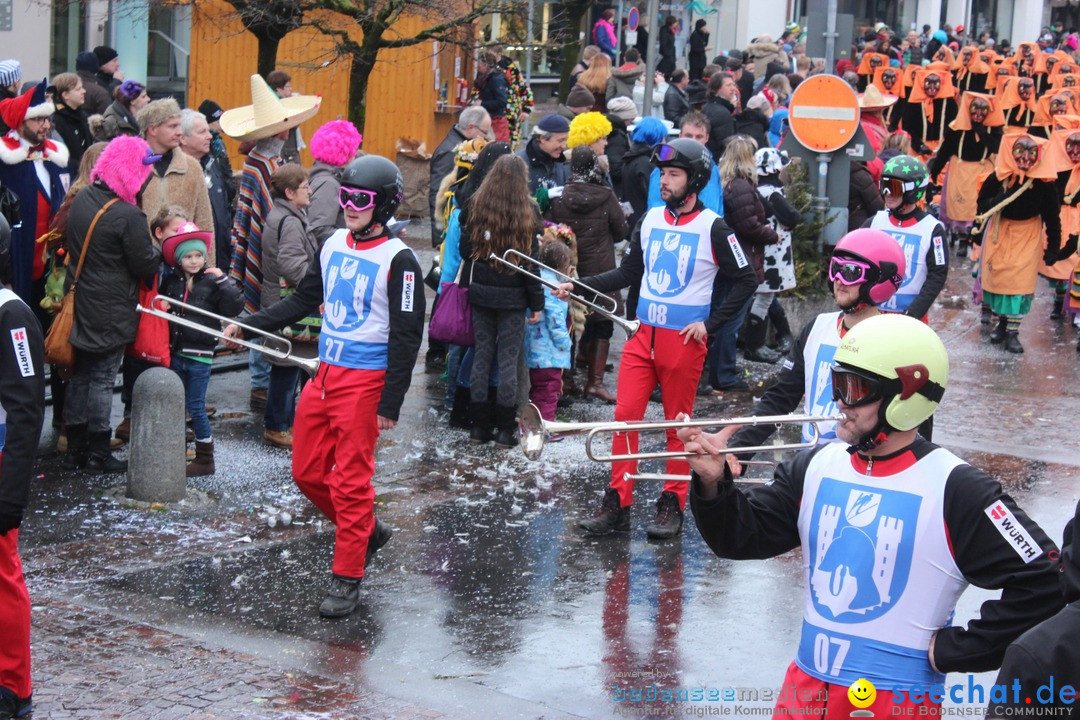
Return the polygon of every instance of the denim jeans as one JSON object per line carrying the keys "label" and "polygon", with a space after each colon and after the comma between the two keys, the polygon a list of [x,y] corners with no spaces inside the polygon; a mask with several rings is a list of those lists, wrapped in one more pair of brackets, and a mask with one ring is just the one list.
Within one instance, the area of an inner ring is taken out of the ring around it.
{"label": "denim jeans", "polygon": [[114,350],[101,353],[92,353],[78,350],[68,392],[67,403],[67,424],[72,425],[88,425],[88,432],[110,432],[111,405],[114,383],[124,355],[124,347],[119,347]]}
{"label": "denim jeans", "polygon": [[206,412],[206,395],[211,373],[211,364],[202,362],[175,354],[171,357],[171,368],[180,378],[183,384],[185,392],[185,401],[187,413],[191,416],[194,433],[197,440],[204,441],[211,439],[211,427]]}
{"label": "denim jeans", "polygon": [[[249,353],[249,362],[250,386],[252,390],[268,390],[270,382],[270,373],[271,365],[264,354],[262,352],[251,350]],[[249,341],[255,344],[262,344],[262,338],[256,338]]]}
{"label": "denim jeans", "polygon": [[283,432],[292,428],[294,420],[296,391],[300,373],[300,368],[295,366],[284,366],[270,365],[269,386],[264,417],[264,426],[267,430]]}
{"label": "denim jeans", "polygon": [[[708,352],[707,361],[709,384],[714,388],[719,389],[732,386],[740,379],[737,366],[737,353],[736,346],[739,333],[746,315],[753,302],[754,296],[750,296],[740,310],[725,324],[720,327],[713,338]],[[722,305],[730,292],[730,283],[722,282],[717,288],[718,297],[714,301]]]}
{"label": "denim jeans", "polygon": [[[461,367],[463,357],[467,349],[465,346],[453,344],[447,344],[446,367],[447,374],[446,389],[444,399],[444,407],[448,410],[452,409],[455,395],[459,384],[459,374]],[[467,381],[462,387],[468,387]]]}

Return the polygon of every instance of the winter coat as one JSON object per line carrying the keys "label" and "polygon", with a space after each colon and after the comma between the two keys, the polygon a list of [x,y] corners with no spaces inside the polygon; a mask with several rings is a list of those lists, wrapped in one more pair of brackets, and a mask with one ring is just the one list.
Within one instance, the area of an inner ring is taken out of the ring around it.
{"label": "winter coat", "polygon": [[231,171],[216,153],[210,152],[199,160],[208,184],[208,190],[213,219],[213,224],[216,260],[216,266],[228,274],[231,257],[231,246],[230,235],[233,219],[232,206],[229,200],[229,186]]}
{"label": "winter coat", "polygon": [[577,241],[578,272],[583,278],[616,268],[614,245],[628,237],[630,229],[618,200],[610,188],[600,184],[571,181],[564,188],[561,196],[553,199],[546,216],[554,222],[566,224],[573,230]]}
{"label": "winter coat", "polygon": [[320,161],[315,161],[310,170],[309,177],[309,185],[311,189],[311,201],[306,213],[308,229],[319,247],[337,229],[345,227],[343,211],[339,203],[340,180],[343,169]]}
{"label": "winter coat", "polygon": [[622,199],[631,205],[632,213],[628,220],[629,227],[634,228],[648,208],[648,201],[649,181],[652,170],[651,156],[653,151],[653,146],[634,142],[624,158],[622,173]]}
{"label": "winter coat", "polygon": [[[533,312],[540,312],[544,306],[544,296],[541,285],[538,281],[523,274],[508,270],[503,266],[487,260],[472,260],[472,247],[468,208],[463,208],[459,216],[461,227],[460,245],[461,257],[465,259],[461,275],[461,285],[469,287],[469,303],[474,306],[498,310],[528,309]],[[536,237],[543,229],[538,211],[530,252],[531,257],[537,260],[539,247]]]}
{"label": "winter coat", "polygon": [[[543,315],[539,323],[525,326],[525,356],[526,366],[530,368],[556,368],[569,369],[572,343],[567,323],[568,305],[566,301],[558,299],[550,289],[545,287]],[[551,270],[541,270],[541,276],[553,283],[557,283],[561,281]]]}
{"label": "winter coat", "polygon": [[494,68],[482,77],[478,77],[475,84],[482,107],[487,110],[491,117],[505,117],[509,95],[509,87],[504,73],[499,68]]}
{"label": "winter coat", "polygon": [[[205,269],[194,276],[191,291],[187,290],[187,282],[182,270],[176,267],[161,285],[159,294],[228,318],[235,318],[243,310],[243,301],[239,290],[226,274],[215,277],[206,273]],[[194,357],[213,358],[218,339],[206,333],[170,323],[171,336],[170,347],[173,352]],[[215,331],[221,331],[220,321],[210,317],[173,306],[171,312]]]}
{"label": "winter coat", "polygon": [[77,177],[82,156],[86,149],[92,144],[93,140],[86,116],[81,109],[76,109],[58,103],[53,118],[54,131],[69,151],[69,161],[68,168],[72,178]]}
{"label": "winter coat", "polygon": [[614,128],[607,138],[608,142],[605,152],[608,162],[609,175],[612,187],[615,191],[616,196],[621,196],[622,175],[624,167],[624,158],[630,147],[630,138],[625,121],[612,113],[606,116]]}
{"label": "winter coat", "polygon": [[764,246],[778,243],[779,237],[769,222],[765,209],[755,185],[743,178],[737,177],[728,182],[723,188],[724,194],[725,220],[734,231],[738,240],[749,256],[754,267],[759,285],[764,280]]}
{"label": "winter coat", "polygon": [[728,138],[735,134],[735,121],[733,105],[723,98],[717,95],[710,95],[707,100],[701,112],[710,120],[709,138],[706,145],[716,158],[721,157]]}
{"label": "winter coat", "polygon": [[708,45],[710,36],[709,33],[702,30],[696,30],[691,33],[689,40],[688,63],[689,63],[691,79],[701,79],[701,72],[707,63],[706,49]]}
{"label": "winter coat", "polygon": [[534,193],[540,187],[551,188],[565,185],[569,177],[569,165],[563,157],[555,158],[540,150],[537,137],[533,137],[517,154],[525,160],[529,168],[529,178],[530,192]]}
{"label": "winter coat", "polygon": [[605,98],[609,101],[616,97],[627,97],[633,99],[633,92],[636,82],[645,75],[646,66],[640,62],[634,65],[629,64],[613,69],[607,83]]}
{"label": "winter coat", "polygon": [[885,209],[884,202],[873,178],[863,162],[851,161],[850,166],[849,198],[848,209],[848,231],[862,227],[867,220],[881,210]]}
{"label": "winter coat", "polygon": [[676,51],[675,34],[671,27],[666,25],[659,30],[659,54],[660,58],[656,69],[663,73],[666,79],[670,80],[671,73],[675,70],[676,62]]}
{"label": "winter coat", "polygon": [[[436,204],[439,188],[444,177],[454,169],[455,154],[454,149],[467,139],[458,126],[454,125],[436,148],[430,159],[429,202],[430,218],[434,219],[436,215]],[[312,203],[314,206],[314,188],[313,177],[308,181],[312,186]],[[313,224],[317,234],[319,226]],[[316,169],[313,165],[312,172]],[[335,195],[335,204],[337,199]]]}
{"label": "winter coat", "polygon": [[[151,174],[148,182],[142,193],[140,206],[148,219],[154,219],[163,207],[176,206],[185,212],[185,217],[205,231],[214,229],[213,214],[210,204],[209,194],[202,166],[196,159],[177,148],[172,151],[173,156],[162,178],[155,169]],[[211,241],[207,260],[211,265],[216,264],[216,245]]]}
{"label": "winter coat", "polygon": [[745,109],[734,118],[736,134],[744,134],[754,139],[758,148],[770,147],[768,140],[769,119],[762,111],[755,109]]}
{"label": "winter coat", "polygon": [[[138,207],[121,200],[109,208],[101,217],[90,240],[89,251],[78,282],[74,308],[74,319],[70,340],[75,349],[95,353],[111,352],[134,342],[138,322],[137,305],[139,279],[151,281],[161,265],[161,254],[152,242],[146,215]],[[68,222],[67,235],[70,269],[66,283],[70,287],[83,250],[86,234],[96,214],[115,194],[102,183],[96,183],[82,189],[73,200]]]}
{"label": "winter coat", "polygon": [[87,116],[103,113],[113,100],[110,93],[100,85],[94,72],[79,71],[76,73],[82,81],[85,91],[85,100],[81,108]]}
{"label": "winter coat", "polygon": [[664,118],[672,122],[678,128],[684,115],[690,112],[691,108],[688,97],[685,91],[671,84],[665,94],[664,99]]}
{"label": "winter coat", "polygon": [[267,308],[277,303],[281,298],[281,278],[285,281],[286,286],[295,288],[303,277],[318,251],[320,245],[311,234],[309,228],[309,217],[305,209],[298,208],[285,199],[276,198],[264,225],[262,240],[262,263],[263,275],[261,308]]}
{"label": "winter coat", "polygon": [[138,136],[141,132],[135,117],[128,108],[118,101],[113,101],[104,112],[102,124],[97,139],[99,141],[108,141],[120,135]]}
{"label": "winter coat", "polygon": [[618,42],[614,28],[611,22],[601,18],[594,25],[592,29],[592,37],[594,44],[598,47],[611,58],[613,62],[616,60],[616,50]]}
{"label": "winter coat", "polygon": [[783,65],[788,65],[787,56],[778,44],[771,42],[756,42],[749,44],[745,52],[745,62],[754,63],[754,78],[764,77],[769,63],[775,61]]}

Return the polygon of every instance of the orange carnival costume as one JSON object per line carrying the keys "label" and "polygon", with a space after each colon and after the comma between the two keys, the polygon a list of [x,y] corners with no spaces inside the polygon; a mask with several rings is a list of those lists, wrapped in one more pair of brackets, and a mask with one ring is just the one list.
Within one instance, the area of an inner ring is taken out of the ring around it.
{"label": "orange carnival costume", "polygon": [[903,127],[911,136],[913,151],[924,156],[929,156],[933,150],[937,148],[943,138],[947,125],[956,115],[955,89],[952,84],[952,75],[949,66],[938,63],[933,63],[915,74],[911,92],[903,120]]}

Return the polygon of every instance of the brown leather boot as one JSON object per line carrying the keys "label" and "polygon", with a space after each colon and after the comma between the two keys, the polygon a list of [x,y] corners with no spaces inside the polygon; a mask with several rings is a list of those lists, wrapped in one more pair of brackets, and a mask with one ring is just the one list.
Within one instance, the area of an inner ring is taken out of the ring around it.
{"label": "brown leather boot", "polygon": [[214,449],[213,440],[205,442],[196,441],[196,458],[187,464],[186,475],[188,477],[211,475],[215,473],[214,454]]}
{"label": "brown leather boot", "polygon": [[591,346],[591,352],[589,356],[588,379],[582,394],[587,397],[594,397],[608,403],[614,404],[617,397],[605,387],[603,382],[609,347],[609,340],[594,340]]}

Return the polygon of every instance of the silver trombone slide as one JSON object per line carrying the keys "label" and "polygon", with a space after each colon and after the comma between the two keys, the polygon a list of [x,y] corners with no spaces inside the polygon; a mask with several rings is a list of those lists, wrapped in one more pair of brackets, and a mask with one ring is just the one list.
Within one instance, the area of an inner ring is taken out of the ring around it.
{"label": "silver trombone slide", "polygon": [[[624,475],[624,481],[651,481],[674,482],[691,482],[691,475],[660,473],[632,473],[626,472]],[[772,480],[768,479],[744,479],[740,478],[735,480],[736,484],[751,485],[762,485],[767,484]],[[765,464],[773,466],[773,463],[766,461],[750,461],[750,463],[757,464]]]}
{"label": "silver trombone slide", "polygon": [[514,249],[507,249],[501,257],[494,253],[489,254],[489,259],[497,262],[538,281],[543,285],[553,290],[559,290],[560,286],[534,273],[507,259],[507,256],[516,257],[534,264],[551,271],[567,282],[587,288],[590,292],[595,294],[597,299],[602,298],[610,303],[610,307],[604,307],[576,293],[568,293],[571,299],[591,308],[596,312],[618,325],[626,333],[628,338],[633,337],[640,327],[640,321],[636,319],[632,320],[627,320],[616,315],[617,304],[615,299],[591,289],[584,285],[579,281],[552,268]]}
{"label": "silver trombone slide", "polygon": [[823,417],[804,415],[780,415],[776,416],[752,416],[735,418],[625,423],[613,423],[606,426],[591,428],[586,435],[586,454],[591,461],[602,462],[636,461],[654,459],[688,458],[697,454],[683,451],[663,451],[648,453],[633,453],[604,455],[593,451],[593,442],[597,435],[650,430],[663,430],[686,427],[718,427],[736,425],[756,425],[804,423],[808,424],[810,437],[802,442],[755,447],[731,448],[731,454],[776,451],[782,452],[811,449],[817,446],[820,437],[819,422],[838,422],[844,418],[840,415]]}
{"label": "silver trombone slide", "polygon": [[[174,324],[268,355],[284,362],[298,366],[313,377],[318,372],[319,362],[317,358],[308,359],[292,356],[292,343],[286,338],[253,327],[181,301],[158,295],[151,302],[151,307],[137,306],[137,311],[156,317],[162,318]],[[216,320],[220,323],[234,324],[250,335],[256,335],[280,344],[283,349],[277,349],[267,345],[260,345],[241,338],[228,337],[222,331],[213,329],[179,315],[167,311],[158,306],[159,302],[180,308],[186,312],[200,315]]]}

